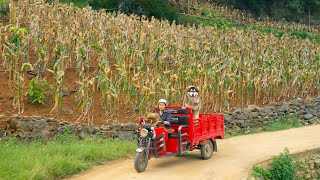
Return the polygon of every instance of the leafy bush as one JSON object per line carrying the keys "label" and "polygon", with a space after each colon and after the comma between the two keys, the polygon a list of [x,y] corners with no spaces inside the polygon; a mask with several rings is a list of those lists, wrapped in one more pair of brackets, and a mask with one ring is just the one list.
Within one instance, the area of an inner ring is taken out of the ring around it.
{"label": "leafy bush", "polygon": [[36,79],[32,79],[29,84],[29,86],[28,90],[26,94],[28,97],[28,98],[32,104],[44,104],[44,100],[46,97],[45,89],[46,90],[48,90],[50,87],[45,81]]}
{"label": "leafy bush", "polygon": [[261,167],[257,166],[253,167],[253,173],[252,173],[255,178],[262,178],[266,180],[268,179],[273,180],[290,180],[294,179],[294,175],[297,171],[299,166],[298,167],[298,163],[294,162],[289,153],[289,150],[286,148],[283,153],[282,153],[278,156],[274,157],[270,166],[268,169],[264,169]]}
{"label": "leafy bush", "polygon": [[7,15],[9,12],[9,5],[7,0],[0,0],[0,19],[1,17],[2,16]]}
{"label": "leafy bush", "polygon": [[141,4],[140,4],[143,10],[144,10],[144,14],[149,17],[151,17],[153,16],[159,19],[166,19],[170,21],[172,21],[176,19],[177,17],[178,10],[170,6],[167,1],[161,0],[143,0]]}

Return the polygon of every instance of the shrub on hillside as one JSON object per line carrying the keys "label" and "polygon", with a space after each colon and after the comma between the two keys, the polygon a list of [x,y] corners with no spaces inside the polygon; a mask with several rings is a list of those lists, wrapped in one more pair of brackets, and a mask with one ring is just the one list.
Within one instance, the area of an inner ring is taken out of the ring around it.
{"label": "shrub on hillside", "polygon": [[88,4],[95,9],[105,9],[118,10],[128,15],[133,13],[138,15],[143,14],[147,16],[147,17],[151,17],[153,16],[159,19],[167,19],[170,21],[172,21],[176,19],[178,10],[170,6],[168,2],[163,0],[120,0],[116,1],[112,0],[88,0]]}
{"label": "shrub on hillside", "polygon": [[29,100],[32,104],[43,104],[45,103],[44,100],[46,97],[46,90],[50,89],[50,87],[44,80],[32,79],[29,84],[29,86],[28,90],[26,94]]}
{"label": "shrub on hillside", "polygon": [[7,0],[0,0],[0,17],[1,19],[3,15],[4,16],[8,14],[9,12],[9,5]]}

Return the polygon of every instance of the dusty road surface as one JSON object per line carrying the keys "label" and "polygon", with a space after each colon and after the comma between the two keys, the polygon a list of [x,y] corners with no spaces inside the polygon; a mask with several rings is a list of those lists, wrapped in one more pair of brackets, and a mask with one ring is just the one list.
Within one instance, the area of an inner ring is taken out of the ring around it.
{"label": "dusty road surface", "polygon": [[145,172],[141,173],[136,172],[133,165],[133,158],[94,168],[82,174],[72,177],[72,179],[95,180],[126,180],[139,179],[143,180],[147,179],[154,180],[195,180],[230,180],[247,179],[248,172],[254,164],[271,158],[276,155],[284,151],[285,146],[289,148],[290,154],[312,149],[320,148],[320,125],[316,125],[294,129],[241,136],[218,141],[218,152],[215,152],[211,159],[207,160],[200,159],[200,151],[194,151],[189,154],[180,157],[176,157],[156,159],[151,159]]}

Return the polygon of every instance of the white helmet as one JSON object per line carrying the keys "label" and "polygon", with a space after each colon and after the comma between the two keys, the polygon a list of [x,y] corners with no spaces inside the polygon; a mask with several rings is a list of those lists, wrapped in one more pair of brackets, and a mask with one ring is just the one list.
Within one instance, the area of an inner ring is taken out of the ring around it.
{"label": "white helmet", "polygon": [[158,105],[160,103],[165,103],[163,104],[167,105],[167,101],[165,99],[161,99],[158,101]]}

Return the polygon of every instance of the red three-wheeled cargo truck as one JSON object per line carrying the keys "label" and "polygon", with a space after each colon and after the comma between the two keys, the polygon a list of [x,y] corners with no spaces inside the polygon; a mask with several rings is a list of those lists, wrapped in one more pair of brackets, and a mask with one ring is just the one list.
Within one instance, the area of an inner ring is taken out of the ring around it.
{"label": "red three-wheeled cargo truck", "polygon": [[148,164],[148,160],[152,157],[157,158],[185,154],[195,149],[199,149],[201,152],[201,159],[210,159],[214,151],[217,151],[217,146],[216,139],[224,139],[224,114],[200,114],[198,119],[193,119],[192,111],[189,107],[173,106],[167,106],[165,110],[171,114],[171,127],[176,131],[170,135],[164,127],[155,128],[148,124],[144,124],[144,120],[142,116],[139,119],[140,128],[138,132],[138,147],[134,161],[134,166],[137,172],[144,172]]}

